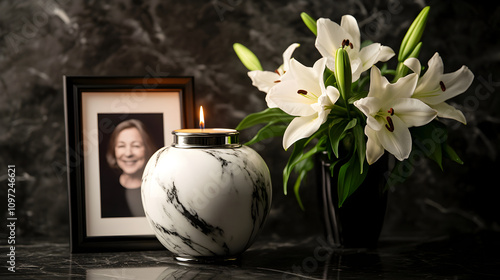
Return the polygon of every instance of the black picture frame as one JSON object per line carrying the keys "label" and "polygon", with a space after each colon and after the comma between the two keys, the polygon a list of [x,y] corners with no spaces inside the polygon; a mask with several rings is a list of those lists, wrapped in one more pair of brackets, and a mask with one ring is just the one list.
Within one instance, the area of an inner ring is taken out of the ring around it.
{"label": "black picture frame", "polygon": [[[147,114],[159,114],[163,117],[164,145],[171,140],[171,130],[181,128],[195,128],[194,103],[194,78],[185,76],[180,77],[129,77],[63,76],[65,113],[68,187],[70,227],[70,253],[113,251],[151,250],[164,248],[155,237],[150,228],[150,234],[141,231],[149,231],[143,227],[146,217],[123,217],[113,218],[103,217],[95,208],[101,208],[102,200],[96,203],[95,194],[100,192],[100,186],[95,186],[100,179],[94,178],[103,172],[95,172],[95,164],[99,165],[99,150],[103,147],[102,140],[101,123],[97,123],[95,114],[113,114],[124,119],[129,118],[143,117]],[[110,232],[101,232],[99,224],[113,225],[109,226]],[[153,128],[154,132],[160,130]]]}

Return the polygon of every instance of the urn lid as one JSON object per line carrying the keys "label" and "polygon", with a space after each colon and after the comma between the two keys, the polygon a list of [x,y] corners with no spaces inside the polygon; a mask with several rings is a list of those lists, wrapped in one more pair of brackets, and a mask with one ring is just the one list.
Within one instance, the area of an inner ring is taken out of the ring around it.
{"label": "urn lid", "polygon": [[174,136],[172,146],[178,148],[237,148],[242,146],[239,142],[239,131],[232,129],[214,128],[212,129],[182,129],[171,131]]}

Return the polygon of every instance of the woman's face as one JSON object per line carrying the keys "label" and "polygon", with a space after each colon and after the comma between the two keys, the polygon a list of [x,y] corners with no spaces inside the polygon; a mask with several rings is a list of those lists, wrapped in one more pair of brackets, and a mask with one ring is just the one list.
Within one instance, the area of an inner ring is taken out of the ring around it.
{"label": "woman's face", "polygon": [[139,132],[136,128],[127,128],[120,132],[117,137],[116,141],[115,150],[115,154],[118,166],[122,170],[124,174],[142,176],[143,167],[145,166],[145,147],[141,136]]}

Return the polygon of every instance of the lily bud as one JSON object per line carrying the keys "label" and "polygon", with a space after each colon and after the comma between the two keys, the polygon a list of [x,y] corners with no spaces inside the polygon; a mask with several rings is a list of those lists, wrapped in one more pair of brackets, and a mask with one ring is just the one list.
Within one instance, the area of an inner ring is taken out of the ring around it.
{"label": "lily bud", "polygon": [[[404,76],[408,73],[408,67],[404,65],[404,61],[403,63],[399,62],[397,66],[395,79],[394,82],[398,79]],[[407,57],[409,58],[417,58],[420,52],[422,46],[422,42],[419,42],[415,48],[414,48],[412,53]]]}
{"label": "lily bud", "polygon": [[344,48],[338,48],[335,54],[335,72],[334,72],[337,83],[338,89],[347,106],[347,102],[350,97],[351,86],[352,82],[352,75],[350,63],[349,56],[347,52]]}
{"label": "lily bud", "polygon": [[422,42],[419,42],[415,47],[408,57],[409,58],[418,58],[418,56],[420,52],[422,46]]}
{"label": "lily bud", "polygon": [[235,52],[241,61],[247,69],[251,71],[258,70],[263,70],[259,60],[255,54],[246,47],[244,45],[237,43],[233,44],[233,46]]}
{"label": "lily bud", "polygon": [[405,61],[414,51],[415,47],[419,44],[421,38],[424,31],[430,7],[428,6],[423,9],[415,19],[409,28],[402,42],[398,56],[398,61],[401,62]]}
{"label": "lily bud", "polygon": [[303,21],[307,27],[311,30],[313,34],[317,36],[317,25],[316,20],[315,20],[310,16],[307,13],[303,12],[300,15]]}

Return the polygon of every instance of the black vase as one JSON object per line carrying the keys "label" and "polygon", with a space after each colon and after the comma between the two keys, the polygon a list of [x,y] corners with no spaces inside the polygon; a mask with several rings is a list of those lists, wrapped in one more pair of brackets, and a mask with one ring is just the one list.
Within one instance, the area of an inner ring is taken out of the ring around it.
{"label": "black vase", "polygon": [[[338,204],[337,177],[332,177],[330,171],[330,164],[325,157],[321,159],[321,189],[319,190],[321,210],[324,223],[325,236],[329,244],[334,247],[349,248],[376,248],[382,228],[387,204],[387,193],[384,189],[386,183],[385,176],[387,169],[387,156],[385,156],[369,167],[367,176],[364,181],[354,193],[346,199],[339,209]],[[334,174],[339,174],[337,170]]]}

